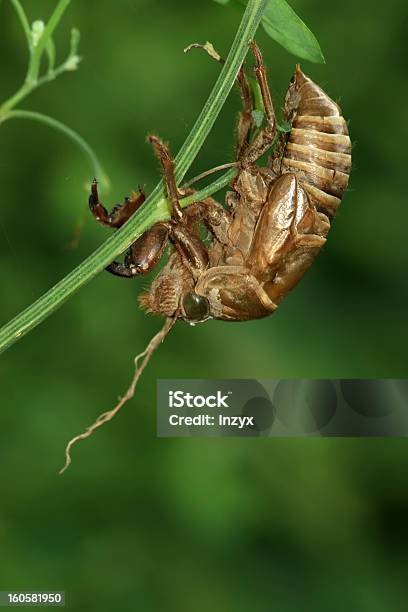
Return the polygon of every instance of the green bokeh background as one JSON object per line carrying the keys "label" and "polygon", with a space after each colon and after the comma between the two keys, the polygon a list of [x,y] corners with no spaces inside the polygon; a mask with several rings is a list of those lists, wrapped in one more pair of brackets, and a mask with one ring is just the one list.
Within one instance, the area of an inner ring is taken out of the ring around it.
{"label": "green bokeh background", "polygon": [[[405,471],[407,448],[404,440],[155,439],[156,378],[265,377],[407,377],[407,261],[406,143],[408,82],[406,76],[407,7],[403,0],[389,2],[293,0],[292,5],[315,31],[328,61],[324,67],[303,63],[304,69],[341,103],[355,144],[353,178],[324,250],[303,281],[270,319],[236,325],[214,322],[192,328],[180,323],[153,359],[140,384],[137,395],[116,420],[74,451],[72,469],[58,478],[65,442],[111,406],[130,381],[133,356],[142,350],[161,322],[140,312],[136,297],[149,280],[123,281],[103,273],[36,330],[0,358],[0,589],[65,589],[70,610],[97,610],[283,612],[318,610],[386,612],[406,609],[406,550],[408,497]],[[182,54],[188,42],[210,40],[226,54],[239,21],[239,14],[210,1],[126,0],[103,2],[74,0],[56,36],[59,50],[66,48],[70,26],[78,26],[82,33],[80,69],[37,91],[22,107],[50,114],[80,132],[96,149],[113,183],[105,202],[117,202],[141,182],[150,191],[158,180],[157,163],[144,139],[148,130],[162,135],[176,152],[190,130],[218,74],[219,66],[200,53]],[[85,185],[93,174],[81,152],[61,135],[35,123],[11,121],[0,128],[0,244],[2,283],[0,315],[4,323],[65,275],[104,240],[109,232],[88,218],[77,251],[63,250],[79,215],[87,209]],[[21,30],[8,2],[0,4],[0,97],[3,101],[16,90],[25,72],[26,56]],[[191,173],[231,159],[234,121],[240,103],[236,92],[229,100]],[[275,98],[279,107],[296,60],[260,32],[258,39],[264,51]],[[55,2],[50,0],[25,1],[31,19],[48,16]]]}

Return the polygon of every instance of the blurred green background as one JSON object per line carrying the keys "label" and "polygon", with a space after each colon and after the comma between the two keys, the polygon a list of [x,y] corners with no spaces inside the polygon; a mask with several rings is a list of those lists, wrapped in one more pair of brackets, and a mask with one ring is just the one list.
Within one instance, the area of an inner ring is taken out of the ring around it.
{"label": "blurred green background", "polygon": [[[131,379],[133,356],[142,350],[161,322],[140,312],[136,298],[148,280],[124,281],[102,273],[53,316],[0,358],[0,589],[65,589],[70,610],[256,611],[356,610],[373,612],[406,609],[406,552],[408,497],[405,465],[407,454],[406,440],[155,439],[156,378],[265,377],[407,377],[407,262],[406,144],[408,81],[406,77],[407,8],[404,0],[373,4],[367,0],[322,3],[318,0],[292,0],[293,6],[317,34],[328,63],[322,67],[303,62],[303,68],[341,104],[355,144],[353,177],[327,244],[307,276],[270,319],[236,325],[214,322],[192,328],[180,323],[154,357],[133,400],[114,421],[74,450],[72,468],[59,478],[65,443],[112,405]],[[22,107],[47,113],[76,129],[95,147],[113,183],[105,204],[119,201],[141,182],[149,192],[158,180],[157,163],[144,139],[148,130],[160,134],[177,151],[191,128],[218,74],[219,66],[200,53],[182,54],[189,42],[211,40],[225,55],[237,28],[240,15],[209,0],[197,2],[159,0],[73,1],[56,35],[59,50],[67,48],[69,28],[77,25],[82,32],[80,69],[37,91]],[[87,210],[85,185],[93,173],[82,153],[61,135],[35,123],[8,121],[0,130],[0,243],[2,282],[0,317],[4,323],[65,275],[104,240],[109,232],[88,218],[77,251],[64,250],[80,213]],[[5,100],[17,89],[25,73],[26,53],[21,30],[8,2],[0,4],[0,99]],[[191,174],[231,159],[238,98],[236,91],[227,103]],[[258,40],[263,48],[277,107],[281,102],[296,61],[260,31]],[[31,19],[48,16],[55,2],[49,0],[24,2]]]}

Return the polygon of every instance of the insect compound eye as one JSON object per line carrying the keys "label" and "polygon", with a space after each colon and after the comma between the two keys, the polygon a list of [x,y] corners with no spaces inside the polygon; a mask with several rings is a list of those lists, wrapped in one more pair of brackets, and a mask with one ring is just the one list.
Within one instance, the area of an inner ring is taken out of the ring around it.
{"label": "insect compound eye", "polygon": [[204,297],[193,293],[187,293],[183,299],[183,308],[185,316],[186,321],[193,323],[199,322],[203,321],[208,318],[210,313],[209,304],[208,300]]}

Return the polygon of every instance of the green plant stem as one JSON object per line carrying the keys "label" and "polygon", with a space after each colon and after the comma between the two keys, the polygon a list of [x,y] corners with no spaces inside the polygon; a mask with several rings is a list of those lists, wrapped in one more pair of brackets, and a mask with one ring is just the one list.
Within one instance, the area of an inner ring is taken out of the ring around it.
{"label": "green plant stem", "polygon": [[42,54],[53,34],[56,27],[61,19],[71,0],[60,0],[57,5],[53,13],[47,23],[42,34],[33,50],[30,61],[26,78],[26,83],[36,85],[40,68],[41,58]]}
{"label": "green plant stem", "polygon": [[0,124],[11,119],[24,119],[33,120],[44,124],[61,132],[69,138],[79,146],[89,159],[92,167],[94,176],[97,176],[102,185],[103,189],[107,189],[109,186],[109,181],[95,153],[88,143],[76,132],[61,122],[49,116],[36,112],[21,110],[15,110],[9,112],[2,116],[0,116]]}
{"label": "green plant stem", "polygon": [[37,85],[32,84],[24,83],[16,93],[0,106],[0,121],[3,117],[6,114],[31,93],[35,89]]}
{"label": "green plant stem", "polygon": [[[62,280],[33,304],[0,330],[0,352],[2,352],[44,320],[70,297],[130,246],[136,239],[154,223],[168,216],[168,206],[163,195],[163,185],[161,181],[138,213],[116,232],[90,256]],[[248,50],[248,46],[255,34],[268,0],[249,0],[226,62],[214,87],[195,125],[176,158],[176,175],[179,183],[182,179],[198,153],[213,125],[234,83],[241,65]],[[220,179],[216,183],[220,186]]]}
{"label": "green plant stem", "polygon": [[203,200],[219,191],[231,183],[232,179],[236,176],[238,171],[237,168],[233,168],[225,173],[215,181],[209,185],[191,195],[184,198],[180,201],[181,208],[184,208],[195,202]]}
{"label": "green plant stem", "polygon": [[10,1],[14,8],[17,14],[24,32],[27,43],[28,48],[30,52],[32,48],[31,35],[30,26],[24,10],[22,6],[18,0],[10,0]]}
{"label": "green plant stem", "polygon": [[37,79],[37,81],[31,83],[25,82],[15,94],[3,103],[0,107],[0,123],[5,120],[5,117],[10,115],[10,113],[16,106],[36,89],[54,80],[63,73],[68,71],[67,64],[70,58],[68,58],[65,62],[53,70],[49,70],[46,74]]}
{"label": "green plant stem", "polygon": [[36,46],[33,47],[31,31],[24,11],[18,0],[11,0],[12,3],[18,15],[27,39],[30,53],[30,60],[25,80],[20,89],[0,106],[0,118],[10,111],[25,98],[35,89],[41,85],[52,80],[60,73],[64,71],[65,62],[54,73],[50,72],[39,80],[39,73],[42,55],[51,38],[54,31],[71,0],[60,0],[57,5],[38,41]]}

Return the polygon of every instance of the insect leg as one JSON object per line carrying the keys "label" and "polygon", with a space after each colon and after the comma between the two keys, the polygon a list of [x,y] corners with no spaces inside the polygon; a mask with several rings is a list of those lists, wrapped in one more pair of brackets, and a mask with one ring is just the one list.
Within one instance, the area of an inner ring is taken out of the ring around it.
{"label": "insect leg", "polygon": [[[252,94],[250,85],[243,64],[237,76],[237,81],[243,105],[243,110],[239,113],[237,127],[236,152],[236,159],[240,159],[243,153],[249,144],[249,136],[254,122],[252,114],[254,107]],[[207,42],[206,44],[195,43],[186,47],[185,52],[189,51],[193,48],[198,48],[203,50],[211,57],[223,65],[225,61],[219,53],[214,49],[213,45]]]}
{"label": "insect leg", "polygon": [[168,147],[156,136],[150,134],[149,139],[162,166],[168,197],[171,203],[172,209],[172,219],[167,225],[169,236],[181,256],[183,263],[189,270],[194,278],[198,278],[201,273],[208,267],[209,261],[207,248],[201,239],[198,232],[194,230],[188,220],[188,216],[183,213],[179,201],[179,191],[177,187],[174,171],[174,163]]}
{"label": "insect leg", "polygon": [[138,210],[145,200],[146,198],[145,194],[142,188],[139,188],[139,195],[133,192],[130,198],[126,198],[123,204],[115,206],[109,214],[106,209],[100,201],[98,191],[96,178],[92,183],[91,194],[89,198],[89,207],[96,220],[98,221],[103,225],[114,228],[119,228]]}
{"label": "insect leg", "polygon": [[148,230],[141,235],[131,246],[126,253],[123,264],[115,261],[105,269],[114,275],[132,279],[135,275],[146,274],[153,269],[162,256],[168,242],[169,231],[166,223],[156,223]]}
{"label": "insect leg", "polygon": [[179,202],[179,192],[177,188],[174,170],[174,163],[169,150],[168,146],[163,143],[159,138],[153,135],[149,135],[148,139],[152,145],[157,156],[162,166],[167,192],[172,208],[172,214],[173,218],[179,221],[182,221],[183,214]]}
{"label": "insect leg", "polygon": [[203,223],[207,230],[211,233],[214,245],[214,240],[224,245],[229,244],[230,240],[228,236],[228,230],[231,223],[231,215],[224,207],[211,197],[209,197],[201,201],[191,205],[183,212],[187,220],[188,227],[198,235],[197,226],[199,223]]}
{"label": "insect leg", "polygon": [[276,118],[271,94],[266,76],[266,70],[261,52],[254,40],[251,44],[251,48],[255,58],[255,75],[260,88],[266,120],[266,125],[259,133],[252,142],[243,152],[240,160],[243,167],[247,167],[251,165],[261,157],[272,145],[276,135]]}
{"label": "insect leg", "polygon": [[236,159],[241,159],[249,144],[249,136],[254,122],[252,112],[254,108],[253,99],[249,82],[243,66],[242,66],[238,74],[237,80],[243,105],[243,110],[239,113],[237,127]]}
{"label": "insect leg", "polygon": [[106,271],[107,271],[116,276],[122,277],[125,278],[133,278],[135,275],[131,269],[124,264],[115,261],[110,264],[110,265],[106,267]]}
{"label": "insect leg", "polygon": [[252,41],[251,46],[252,51],[256,60],[255,71],[256,78],[260,87],[264,108],[264,110],[269,128],[275,131],[276,127],[276,118],[272,98],[266,75],[266,69],[261,52],[255,41]]}

